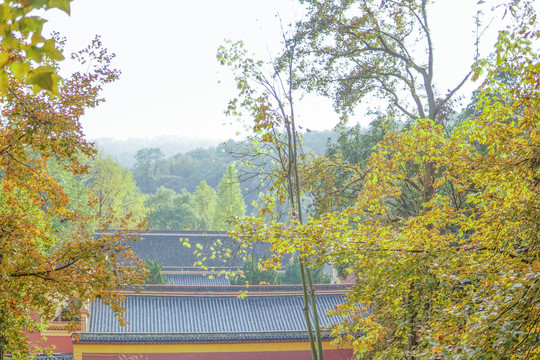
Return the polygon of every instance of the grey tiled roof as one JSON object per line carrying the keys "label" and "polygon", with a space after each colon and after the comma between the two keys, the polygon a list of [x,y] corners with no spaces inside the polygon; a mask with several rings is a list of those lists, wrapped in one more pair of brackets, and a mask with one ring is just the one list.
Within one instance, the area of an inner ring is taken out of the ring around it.
{"label": "grey tiled roof", "polygon": [[[122,306],[126,308],[125,316],[129,326],[121,327],[109,309],[99,300],[91,305],[88,333],[130,334],[145,333],[158,333],[211,334],[228,333],[297,332],[305,331],[305,324],[302,310],[303,306],[303,298],[299,295],[285,295],[257,296],[249,295],[242,300],[234,296],[161,296],[136,295],[127,297]],[[325,312],[343,302],[343,295],[338,294],[317,295],[317,301],[321,326],[326,326],[341,321],[338,317],[329,318]]]}
{"label": "grey tiled roof", "polygon": [[[208,258],[203,264],[209,267],[218,266],[224,266],[236,268],[241,268],[243,264],[242,256],[234,256],[230,258],[225,262],[220,259],[210,259],[210,247],[215,246],[216,241],[220,240],[222,244],[222,248],[238,249],[239,245],[237,241],[228,237],[225,232],[203,232],[199,231],[181,232],[154,231],[138,235],[140,239],[132,244],[132,248],[140,259],[148,258],[158,260],[164,267],[168,266],[183,267],[192,267],[201,258],[196,257],[193,253],[196,249],[196,244],[200,244],[204,248],[200,250]],[[258,260],[269,248],[268,244],[257,244],[254,249],[253,254]],[[180,239],[188,239],[191,246],[190,249],[181,243]],[[249,250],[250,255],[253,250]]]}
{"label": "grey tiled roof", "polygon": [[200,274],[164,274],[166,278],[169,285],[178,285],[197,286],[201,286],[230,285],[230,280],[225,278],[224,276],[214,276],[214,278]]}

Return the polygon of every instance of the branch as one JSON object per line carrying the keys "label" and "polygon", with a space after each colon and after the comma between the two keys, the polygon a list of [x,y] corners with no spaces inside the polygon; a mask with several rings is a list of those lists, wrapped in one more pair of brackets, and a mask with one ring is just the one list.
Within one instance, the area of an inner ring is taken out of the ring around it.
{"label": "branch", "polygon": [[73,259],[67,263],[52,270],[38,272],[34,272],[20,273],[12,274],[9,276],[16,277],[23,277],[32,276],[44,279],[44,280],[48,280],[58,282],[58,280],[51,278],[50,275],[51,273],[61,271],[72,266],[80,260],[81,259]]}
{"label": "branch", "polygon": [[415,80],[413,75],[410,71],[408,67],[407,66],[406,70],[409,75],[409,77],[411,82],[409,88],[410,91],[414,101],[415,102],[421,118],[425,118],[425,115],[424,108],[418,95],[416,92]]}
{"label": "branch", "polygon": [[399,103],[399,98],[395,92],[392,89],[388,88],[381,80],[381,85],[379,88],[385,91],[386,93],[394,98],[393,102],[396,107],[406,115],[412,119],[417,119],[417,116],[410,112],[404,107]]}
{"label": "branch", "polygon": [[446,96],[437,106],[434,112],[434,117],[436,117],[438,113],[439,113],[441,109],[450,99],[465,83],[468,79],[472,73],[472,69],[454,89],[449,92]]}

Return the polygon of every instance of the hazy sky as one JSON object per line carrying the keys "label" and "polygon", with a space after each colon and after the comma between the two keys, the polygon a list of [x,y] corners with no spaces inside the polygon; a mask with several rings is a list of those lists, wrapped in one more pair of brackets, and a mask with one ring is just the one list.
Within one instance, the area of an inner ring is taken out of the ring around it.
{"label": "hazy sky", "polygon": [[[227,39],[244,41],[248,49],[264,59],[279,52],[281,31],[277,14],[287,23],[301,18],[301,8],[296,0],[216,0],[194,1],[163,0],[158,2],[134,0],[74,0],[70,17],[55,10],[47,12],[45,16],[50,19],[47,29],[60,31],[68,39],[67,52],[85,47],[97,33],[101,35],[104,45],[117,55],[115,64],[122,72],[121,79],[116,84],[108,85],[104,94],[106,102],[97,109],[89,111],[83,118],[85,133],[89,138],[106,137],[122,138],[167,135],[225,139],[233,136],[237,128],[223,123],[235,123],[235,119],[227,119],[223,113],[229,99],[236,94],[232,80],[227,68],[219,66],[215,56],[218,47]],[[436,46],[436,64],[442,91],[451,87],[469,70],[474,50],[472,45],[474,0],[439,0],[431,23]],[[332,128],[338,118],[327,99],[308,96],[296,106],[297,120],[306,127],[319,130]],[[365,117],[360,113],[354,120],[366,122]]]}

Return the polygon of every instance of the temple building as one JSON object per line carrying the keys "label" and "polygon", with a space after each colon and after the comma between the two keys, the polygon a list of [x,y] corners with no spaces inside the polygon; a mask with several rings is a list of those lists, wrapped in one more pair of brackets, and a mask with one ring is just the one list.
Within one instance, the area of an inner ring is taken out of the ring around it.
{"label": "temple building", "polygon": [[[301,287],[292,285],[262,286],[251,286],[245,299],[238,296],[245,288],[241,286],[146,286],[142,292],[126,292],[126,299],[123,305],[126,309],[125,315],[128,326],[122,327],[108,308],[98,301],[92,303],[86,331],[73,335],[73,352],[75,360],[122,359],[199,359],[203,360],[222,359],[310,359],[311,355],[303,312],[303,298],[301,294]],[[316,291],[321,326],[326,327],[341,319],[327,317],[326,312],[342,302],[346,289],[341,285],[318,285]],[[325,359],[348,359],[352,357],[352,349],[338,349],[330,344],[330,338],[325,334],[323,345]]]}
{"label": "temple building", "polygon": [[[206,236],[201,233],[173,233],[155,232],[142,235],[144,240],[137,241],[132,247],[139,257],[155,259],[161,262],[169,285],[146,285],[141,288],[123,290],[126,326],[121,326],[108,307],[98,300],[86,306],[82,311],[80,328],[73,335],[65,330],[65,324],[59,317],[44,334],[48,339],[47,343],[56,345],[54,359],[68,360],[137,359],[144,360],[191,359],[196,360],[231,359],[312,359],[304,317],[302,289],[300,285],[272,285],[232,286],[222,277],[210,279],[202,268],[192,266],[196,259],[191,248],[185,247],[180,239],[189,238],[190,242],[213,244],[218,237],[224,242],[229,241],[223,233]],[[329,317],[327,311],[342,303],[347,292],[347,286],[339,284],[316,285],[316,297],[321,327],[325,329],[342,320],[338,317]],[[352,349],[334,347],[326,329],[323,338],[324,359],[352,359]],[[226,264],[217,261],[213,266],[241,267],[242,263]]]}

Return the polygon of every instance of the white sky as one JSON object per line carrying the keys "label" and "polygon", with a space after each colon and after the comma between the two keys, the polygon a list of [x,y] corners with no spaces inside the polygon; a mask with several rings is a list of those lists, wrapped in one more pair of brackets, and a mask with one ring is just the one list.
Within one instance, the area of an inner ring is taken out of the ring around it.
{"label": "white sky", "polygon": [[[83,118],[85,133],[89,138],[108,137],[122,138],[167,135],[223,139],[233,137],[237,129],[234,125],[222,125],[236,121],[225,117],[223,113],[228,101],[236,92],[228,69],[219,65],[215,56],[218,47],[227,39],[244,41],[247,49],[256,53],[261,59],[269,59],[269,51],[275,55],[279,52],[281,35],[278,13],[285,24],[301,18],[301,9],[296,0],[217,0],[195,1],[163,0],[158,2],[135,0],[74,0],[70,17],[56,10],[48,11],[44,16],[50,19],[46,31],[57,30],[68,39],[66,54],[84,47],[99,33],[106,47],[117,55],[115,66],[123,72],[118,83],[108,85],[104,93],[106,100],[99,108],[89,111]],[[472,45],[474,0],[439,0],[431,23],[436,46],[436,64],[442,91],[452,87],[469,70],[474,50]],[[309,95],[296,108],[297,120],[305,127],[316,130],[329,129],[336,124],[338,117],[333,111],[330,100]],[[365,117],[360,114],[354,119],[362,121]]]}

